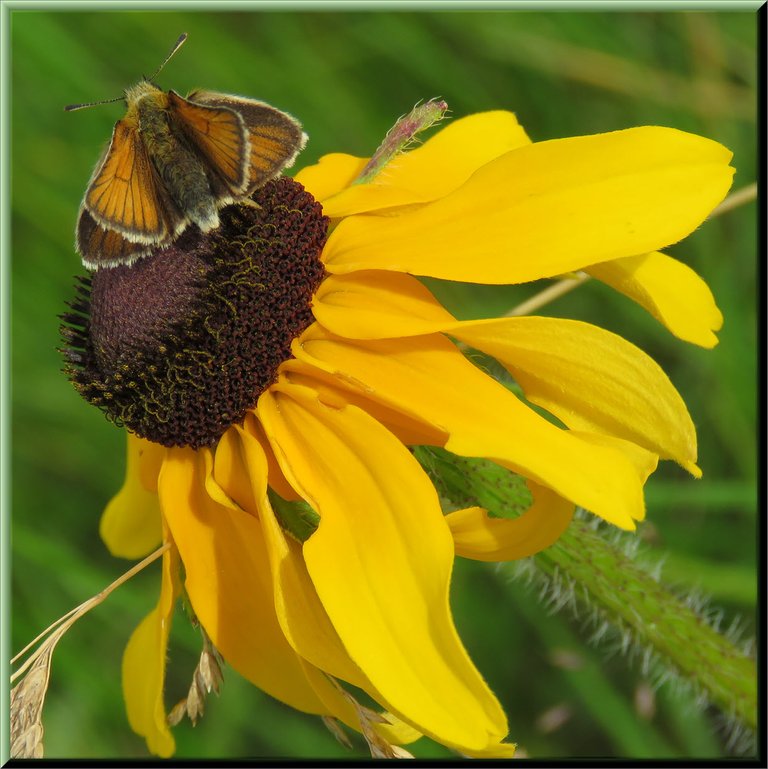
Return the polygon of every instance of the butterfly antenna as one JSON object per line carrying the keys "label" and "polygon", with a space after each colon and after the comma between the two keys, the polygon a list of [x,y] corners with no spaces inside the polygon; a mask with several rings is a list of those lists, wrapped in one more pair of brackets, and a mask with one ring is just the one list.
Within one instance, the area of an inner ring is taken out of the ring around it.
{"label": "butterfly antenna", "polygon": [[87,103],[79,104],[68,105],[64,107],[64,111],[73,111],[103,104],[111,103],[123,100],[124,96],[121,96],[110,99],[104,100]]}
{"label": "butterfly antenna", "polygon": [[[174,44],[171,50],[154,74],[149,78],[143,78],[151,82],[155,78],[183,44],[188,37],[187,33],[183,33]],[[123,100],[125,96],[121,96],[110,99],[87,103],[68,105],[64,107],[64,111],[73,111],[103,104],[111,103]]]}
{"label": "butterfly antenna", "polygon": [[165,59],[156,71],[151,77],[145,79],[149,81],[153,81],[186,40],[188,36],[187,33],[182,33]]}

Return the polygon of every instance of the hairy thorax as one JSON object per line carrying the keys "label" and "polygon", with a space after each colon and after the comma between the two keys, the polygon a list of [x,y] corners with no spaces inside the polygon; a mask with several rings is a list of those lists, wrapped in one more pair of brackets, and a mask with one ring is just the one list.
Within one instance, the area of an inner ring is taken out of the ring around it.
{"label": "hairy thorax", "polygon": [[182,133],[174,129],[167,106],[167,95],[149,83],[143,82],[134,87],[130,96],[137,96],[136,103],[138,127],[148,154],[173,201],[204,232],[218,226],[219,222],[212,192],[203,164],[190,149]]}

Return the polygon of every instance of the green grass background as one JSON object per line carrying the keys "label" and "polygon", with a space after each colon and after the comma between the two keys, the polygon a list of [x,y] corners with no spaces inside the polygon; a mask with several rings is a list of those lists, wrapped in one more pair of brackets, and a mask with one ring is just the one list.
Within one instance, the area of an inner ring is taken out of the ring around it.
{"label": "green grass background", "polygon": [[[129,564],[108,557],[96,533],[100,511],[123,478],[124,435],[78,397],[60,372],[57,322],[80,264],[71,244],[78,207],[93,165],[124,107],[119,103],[65,115],[63,105],[112,97],[156,68],[180,32],[189,32],[189,40],[158,81],[183,93],[196,86],[263,99],[299,117],[311,139],[297,167],[332,151],[369,154],[397,117],[423,98],[442,96],[456,116],[499,107],[514,111],[535,141],[656,123],[692,131],[722,142],[735,152],[735,190],[754,181],[756,160],[756,13],[742,12],[499,11],[495,12],[261,11],[254,9],[191,12],[24,10],[11,12],[11,187],[12,533],[11,646],[14,652],[55,619],[117,577]],[[673,466],[664,465],[647,484],[648,521],[638,533],[652,556],[667,559],[663,575],[684,591],[697,588],[723,613],[723,626],[738,618],[747,638],[753,633],[756,596],[756,205],[752,203],[705,225],[669,252],[693,266],[711,284],[726,318],[719,347],[709,352],[681,343],[632,303],[602,285],[589,284],[545,309],[546,314],[588,320],[621,334],[654,356],[682,393],[698,426],[703,480],[695,481]],[[635,703],[649,681],[639,662],[586,643],[588,633],[565,613],[551,615],[540,597],[504,571],[473,563],[457,563],[453,595],[457,624],[473,657],[506,707],[512,738],[530,756],[718,757],[728,752],[720,714],[699,708],[680,687],[661,686],[650,715]],[[145,757],[145,745],[127,726],[120,692],[120,659],[128,635],[156,600],[158,572],[155,566],[125,586],[69,632],[58,647],[44,713],[46,757]],[[224,690],[194,730],[187,722],[175,729],[179,757],[351,757],[368,755],[359,741],[351,754],[338,745],[320,722],[276,703],[227,669]],[[435,289],[457,314],[470,318],[504,311],[532,292],[530,287],[492,288],[443,284]],[[170,656],[168,704],[175,702],[187,688],[200,645],[179,615]],[[423,757],[449,754],[423,739],[414,750]],[[578,674],[558,662],[566,651],[582,661]],[[566,718],[553,729],[542,717],[555,708]]]}

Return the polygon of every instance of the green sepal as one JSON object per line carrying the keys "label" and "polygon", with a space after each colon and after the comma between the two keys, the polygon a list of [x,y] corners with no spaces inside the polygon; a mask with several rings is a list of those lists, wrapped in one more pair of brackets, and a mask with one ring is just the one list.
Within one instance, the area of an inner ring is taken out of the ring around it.
{"label": "green sepal", "polygon": [[268,492],[269,500],[282,529],[302,544],[312,535],[319,525],[320,517],[309,504],[302,500],[298,501],[287,501],[270,488]]}

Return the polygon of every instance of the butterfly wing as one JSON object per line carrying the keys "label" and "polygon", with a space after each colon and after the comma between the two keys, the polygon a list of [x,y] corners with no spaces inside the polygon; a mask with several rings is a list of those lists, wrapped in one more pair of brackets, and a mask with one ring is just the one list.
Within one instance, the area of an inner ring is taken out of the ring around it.
{"label": "butterfly wing", "polygon": [[97,167],[85,193],[83,204],[96,223],[109,230],[114,230],[130,241],[147,244],[157,243],[167,238],[177,224],[171,211],[166,210],[162,187],[138,131],[135,121],[127,117],[116,123],[110,145]]}
{"label": "butterfly wing", "polygon": [[189,100],[196,103],[235,110],[241,117],[247,129],[250,145],[247,192],[248,194],[276,176],[286,168],[291,166],[299,152],[304,148],[307,138],[298,122],[290,115],[262,102],[242,97],[202,90],[196,90],[189,94]]}
{"label": "butterfly wing", "polygon": [[89,269],[96,269],[102,267],[112,267],[121,264],[129,264],[149,252],[154,246],[150,244],[129,241],[116,231],[102,227],[84,207],[80,211],[76,232],[76,248],[81,255],[84,266]]}
{"label": "butterfly wing", "polygon": [[172,90],[168,92],[169,105],[175,125],[204,159],[214,191],[218,197],[232,198],[242,196],[248,185],[248,136],[243,119],[238,112],[223,105],[204,105],[187,100]]}

